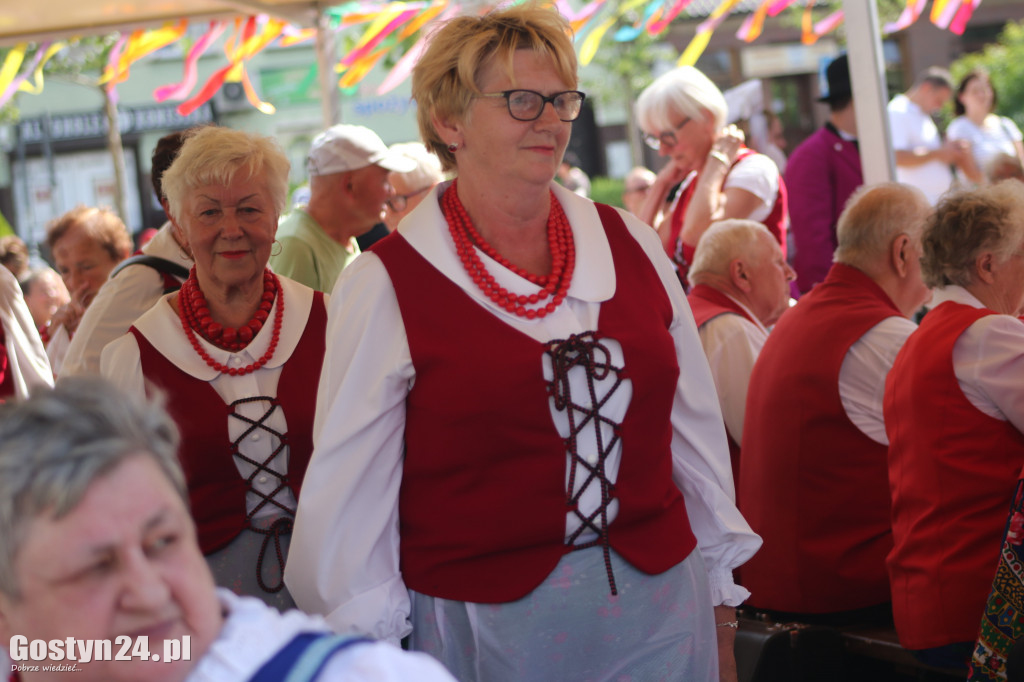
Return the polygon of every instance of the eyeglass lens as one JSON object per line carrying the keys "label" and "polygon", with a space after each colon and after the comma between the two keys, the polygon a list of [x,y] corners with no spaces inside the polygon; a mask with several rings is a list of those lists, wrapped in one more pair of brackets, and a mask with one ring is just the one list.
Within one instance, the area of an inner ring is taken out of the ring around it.
{"label": "eyeglass lens", "polygon": [[529,121],[539,118],[546,103],[551,102],[560,120],[567,122],[575,120],[580,114],[584,97],[582,93],[574,91],[558,93],[550,97],[545,97],[539,93],[528,90],[514,90],[507,93],[508,108],[511,116],[518,120]]}

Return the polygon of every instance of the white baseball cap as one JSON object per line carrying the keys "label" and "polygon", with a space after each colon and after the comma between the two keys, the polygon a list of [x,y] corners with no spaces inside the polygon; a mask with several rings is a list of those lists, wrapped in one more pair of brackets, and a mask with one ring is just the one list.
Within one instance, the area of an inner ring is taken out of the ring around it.
{"label": "white baseball cap", "polygon": [[307,168],[310,175],[325,175],[355,170],[372,165],[377,165],[391,171],[408,172],[415,168],[415,162],[405,156],[389,151],[388,147],[374,131],[364,126],[339,124],[329,128],[314,138],[307,161]]}

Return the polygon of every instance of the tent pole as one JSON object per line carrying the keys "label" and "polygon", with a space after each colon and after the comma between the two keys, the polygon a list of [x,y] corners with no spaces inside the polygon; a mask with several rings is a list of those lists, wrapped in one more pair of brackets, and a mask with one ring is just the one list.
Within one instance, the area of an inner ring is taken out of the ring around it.
{"label": "tent pole", "polygon": [[856,111],[857,132],[864,182],[868,185],[895,179],[895,165],[886,108],[888,97],[876,3],[862,0],[843,0],[847,37],[851,82]]}
{"label": "tent pole", "polygon": [[341,117],[339,97],[339,90],[334,72],[335,38],[334,32],[330,26],[330,19],[321,9],[317,10],[316,54],[320,84],[322,113],[325,129],[341,121]]}

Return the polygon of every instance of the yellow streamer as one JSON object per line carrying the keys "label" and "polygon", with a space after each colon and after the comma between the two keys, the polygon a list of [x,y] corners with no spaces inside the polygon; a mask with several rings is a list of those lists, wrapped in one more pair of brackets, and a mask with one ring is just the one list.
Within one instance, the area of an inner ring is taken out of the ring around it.
{"label": "yellow streamer", "polygon": [[0,71],[0,94],[4,93],[16,77],[23,61],[27,47],[27,43],[20,43],[9,52]]}
{"label": "yellow streamer", "polygon": [[696,62],[707,46],[710,40],[712,33],[709,29],[697,33],[682,54],[677,62],[677,66],[694,66]]}
{"label": "yellow streamer", "polygon": [[50,46],[39,63],[34,70],[31,84],[27,79],[19,85],[19,90],[27,92],[31,94],[41,94],[44,86],[43,73],[43,69],[46,63],[58,52],[66,47],[66,43],[62,42],[57,42]]}

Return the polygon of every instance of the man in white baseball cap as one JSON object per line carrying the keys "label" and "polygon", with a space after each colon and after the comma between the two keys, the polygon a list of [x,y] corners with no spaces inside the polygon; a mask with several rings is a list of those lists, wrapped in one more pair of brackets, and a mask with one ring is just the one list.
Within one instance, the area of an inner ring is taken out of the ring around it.
{"label": "man in white baseball cap", "polygon": [[415,166],[411,160],[389,151],[387,146],[374,131],[362,126],[338,124],[314,137],[306,163],[310,178],[310,199],[305,206],[297,206],[281,221],[277,235],[282,250],[269,258],[273,271],[329,294],[341,270],[360,252],[354,238],[370,230],[376,223],[381,222],[385,203],[392,191],[388,181],[389,171],[407,172]]}

